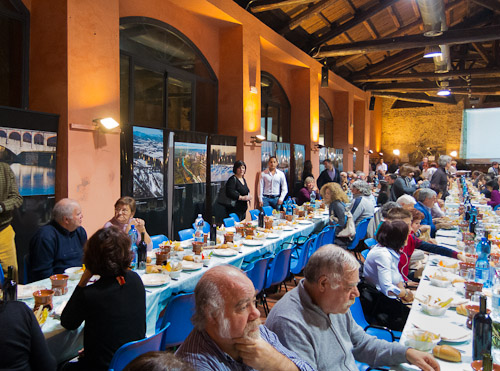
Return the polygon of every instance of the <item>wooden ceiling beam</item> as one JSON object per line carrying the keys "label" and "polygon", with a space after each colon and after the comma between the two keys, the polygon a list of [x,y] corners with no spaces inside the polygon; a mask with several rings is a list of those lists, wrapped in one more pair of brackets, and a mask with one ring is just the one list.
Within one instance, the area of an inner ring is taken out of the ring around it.
{"label": "wooden ceiling beam", "polygon": [[483,7],[491,10],[497,13],[500,13],[500,4],[498,1],[492,0],[471,0],[475,3]]}
{"label": "wooden ceiling beam", "polygon": [[399,0],[382,0],[380,3],[368,9],[369,10],[359,11],[355,17],[339,26],[337,26],[318,38],[313,44],[313,46],[318,47],[354,27],[360,24],[374,16],[389,7],[395,4]]}
{"label": "wooden ceiling beam", "polygon": [[469,43],[474,42],[482,42],[500,39],[500,25],[495,25],[481,28],[444,31],[442,35],[434,37],[427,37],[422,34],[405,36],[394,38],[387,38],[375,40],[365,41],[348,44],[340,44],[323,46],[317,54],[318,58],[341,56],[363,53],[377,52],[389,50],[395,50],[421,48],[438,45],[452,45]]}
{"label": "wooden ceiling beam", "polygon": [[462,70],[456,70],[445,73],[422,72],[402,74],[382,75],[362,76],[354,77],[353,81],[357,83],[378,82],[401,81],[408,81],[422,79],[437,79],[446,77],[453,78],[465,76],[479,76],[500,77],[500,68],[480,68],[482,69]]}
{"label": "wooden ceiling beam", "polygon": [[316,4],[307,9],[294,18],[279,31],[280,34],[283,35],[294,29],[304,22],[315,16],[331,5],[335,0],[321,0]]}
{"label": "wooden ceiling beam", "polygon": [[364,26],[370,34],[373,39],[378,39],[379,36],[378,33],[375,28],[370,21],[367,21],[363,22],[363,24]]}
{"label": "wooden ceiling beam", "polygon": [[[431,91],[441,89],[435,81],[421,81],[417,82],[389,83],[378,84],[370,83],[365,85],[364,89],[368,91]],[[487,79],[471,79],[470,86],[467,81],[459,80],[452,80],[448,81],[449,87],[452,91],[455,88],[495,88],[496,90],[500,90],[500,78],[491,78]]]}
{"label": "wooden ceiling beam", "polygon": [[472,43],[472,45],[474,48],[479,54],[484,61],[488,64],[492,63],[491,62],[491,60],[485,48],[481,45],[477,43]]}
{"label": "wooden ceiling beam", "polygon": [[285,6],[294,5],[301,5],[311,3],[317,0],[259,0],[251,3],[250,10],[252,13],[256,13],[268,11],[281,8]]}
{"label": "wooden ceiling beam", "polygon": [[394,10],[394,6],[392,6],[387,8],[388,13],[392,20],[394,24],[397,29],[401,28],[401,23],[396,15]]}
{"label": "wooden ceiling beam", "polygon": [[438,103],[451,104],[455,105],[458,103],[451,97],[438,97],[428,96],[424,94],[414,93],[410,93],[404,94],[406,93],[390,92],[373,92],[372,95],[381,97],[390,98],[394,98],[407,101],[422,103]]}
{"label": "wooden ceiling beam", "polygon": [[355,75],[367,76],[366,75],[378,74],[377,73],[381,74],[394,65],[398,65],[413,58],[417,57],[421,57],[423,50],[418,50],[416,51],[405,51],[389,57],[382,61],[375,64],[370,67],[366,68]]}

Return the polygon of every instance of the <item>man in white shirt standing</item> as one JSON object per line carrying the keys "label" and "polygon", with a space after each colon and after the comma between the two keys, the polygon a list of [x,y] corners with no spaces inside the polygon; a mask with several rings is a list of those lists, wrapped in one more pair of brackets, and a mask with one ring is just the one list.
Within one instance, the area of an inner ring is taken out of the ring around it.
{"label": "man in white shirt standing", "polygon": [[285,174],[277,168],[278,162],[276,156],[270,156],[268,163],[268,168],[261,173],[259,192],[259,207],[266,206],[270,206],[275,209],[279,209],[279,206],[282,205],[285,197],[288,192],[288,188],[286,180]]}

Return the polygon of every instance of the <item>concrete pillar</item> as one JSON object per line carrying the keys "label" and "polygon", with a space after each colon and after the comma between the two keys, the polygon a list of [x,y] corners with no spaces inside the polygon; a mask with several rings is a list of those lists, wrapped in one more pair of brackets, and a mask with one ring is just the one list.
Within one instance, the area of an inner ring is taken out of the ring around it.
{"label": "concrete pillar", "polygon": [[353,118],[354,98],[352,92],[334,92],[334,99],[333,115],[334,119],[334,148],[343,149],[343,159],[344,171],[353,171],[353,153],[351,149],[353,146],[354,130]]}
{"label": "concrete pillar", "polygon": [[355,170],[360,170],[364,172],[368,175],[369,167],[369,156],[368,151],[370,148],[370,112],[368,108],[368,100],[356,100],[354,103],[353,119],[354,123],[354,146],[358,148],[358,152],[356,154],[356,166]]}

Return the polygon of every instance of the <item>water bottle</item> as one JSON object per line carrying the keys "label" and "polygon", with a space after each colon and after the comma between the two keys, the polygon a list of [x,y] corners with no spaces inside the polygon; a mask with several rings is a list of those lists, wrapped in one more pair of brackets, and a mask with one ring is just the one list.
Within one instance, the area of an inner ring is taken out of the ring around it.
{"label": "water bottle", "polygon": [[129,237],[131,241],[131,247],[132,257],[131,266],[130,264],[131,269],[136,269],[138,257],[137,251],[137,247],[138,233],[134,225],[132,225],[128,233]]}
{"label": "water bottle", "polygon": [[348,189],[347,191],[347,195],[350,201],[352,200],[352,193],[351,189]]}
{"label": "water bottle", "polygon": [[493,280],[492,299],[492,310],[491,314],[493,331],[492,338],[492,354],[494,363],[500,363],[500,277],[496,273]]}
{"label": "water bottle", "polygon": [[286,215],[293,215],[293,211],[292,202],[290,197],[289,196],[286,202]]}
{"label": "water bottle", "polygon": [[196,220],[195,221],[195,227],[196,227],[194,239],[195,242],[199,242],[203,243],[204,241],[204,231],[203,233],[204,222],[203,218],[201,214],[198,214],[198,216]]}
{"label": "water bottle", "polygon": [[316,195],[314,191],[312,191],[310,195],[310,202],[311,206],[315,207],[313,206],[315,206]]}
{"label": "water bottle", "polygon": [[476,282],[482,283],[484,288],[488,288],[491,287],[490,272],[490,264],[488,259],[490,252],[490,248],[487,240],[483,236],[481,243],[481,250],[477,259],[475,267],[475,278]]}

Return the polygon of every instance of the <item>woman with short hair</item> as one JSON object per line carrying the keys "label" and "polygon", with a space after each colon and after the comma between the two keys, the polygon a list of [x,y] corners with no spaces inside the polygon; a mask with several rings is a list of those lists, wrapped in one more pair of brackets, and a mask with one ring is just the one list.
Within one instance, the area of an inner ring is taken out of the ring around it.
{"label": "woman with short hair", "polygon": [[236,213],[241,221],[245,219],[248,206],[248,202],[252,200],[248,186],[244,176],[246,172],[246,163],[238,159],[233,166],[233,175],[226,181],[226,196],[230,199],[236,201],[235,206],[226,206],[227,214]]}
{"label": "woman with short hair", "polygon": [[392,187],[395,199],[392,199],[392,201],[396,201],[401,196],[405,194],[412,195],[416,191],[417,187],[413,182],[414,169],[410,164],[405,164],[400,167],[398,177],[395,181]]}
{"label": "woman with short hair", "polygon": [[297,197],[296,201],[299,206],[305,203],[306,202],[310,202],[311,196],[311,195],[314,191],[315,187],[315,182],[313,177],[307,177],[304,182],[304,187],[301,188]]}
{"label": "woman with short hair", "polygon": [[[61,325],[68,330],[75,330],[85,321],[84,336],[84,352],[77,363],[68,363],[63,370],[107,370],[115,351],[124,344],[128,342],[144,339],[146,331],[146,314],[145,291],[141,278],[134,272],[129,269],[132,258],[130,247],[130,239],[124,232],[116,227],[112,226],[97,231],[87,242],[85,246],[83,259],[86,269],[61,315]],[[101,276],[95,283],[88,285],[91,278],[95,274]]]}

